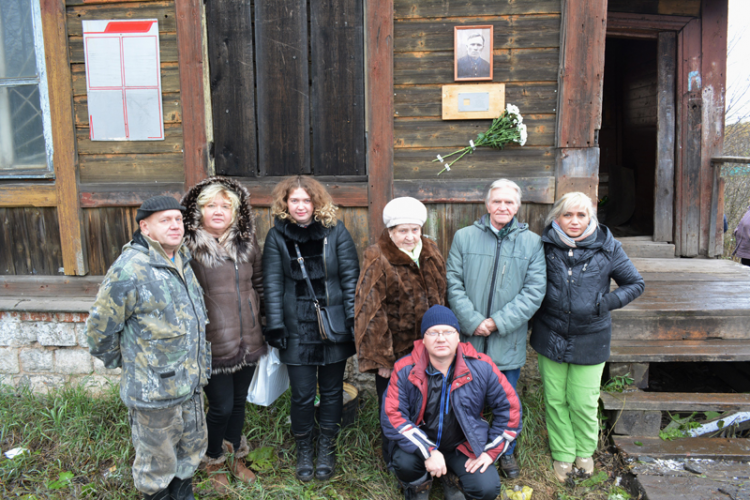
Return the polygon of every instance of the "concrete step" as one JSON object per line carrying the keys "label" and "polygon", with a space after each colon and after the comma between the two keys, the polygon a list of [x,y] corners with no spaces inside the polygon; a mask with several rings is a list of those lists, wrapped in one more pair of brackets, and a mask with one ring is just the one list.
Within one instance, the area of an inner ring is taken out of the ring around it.
{"label": "concrete step", "polygon": [[674,244],[663,242],[657,242],[651,241],[649,236],[638,236],[634,237],[626,237],[617,239],[622,243],[623,249],[630,258],[675,258],[675,248]]}

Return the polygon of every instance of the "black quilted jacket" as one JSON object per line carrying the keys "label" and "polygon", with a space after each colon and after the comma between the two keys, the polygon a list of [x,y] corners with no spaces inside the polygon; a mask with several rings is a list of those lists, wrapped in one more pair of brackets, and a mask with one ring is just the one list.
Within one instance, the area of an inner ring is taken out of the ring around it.
{"label": "black quilted jacket", "polygon": [[[554,361],[583,365],[592,365],[604,362],[609,358],[611,334],[611,310],[623,307],[641,295],[644,290],[644,281],[618,242],[606,227],[600,225],[596,242],[592,247],[571,249],[559,247],[550,237],[551,225],[544,230],[542,238],[545,248],[547,271],[547,286],[545,299],[535,317],[531,339],[531,345],[537,352]],[[610,278],[614,279],[619,288],[610,293]]]}

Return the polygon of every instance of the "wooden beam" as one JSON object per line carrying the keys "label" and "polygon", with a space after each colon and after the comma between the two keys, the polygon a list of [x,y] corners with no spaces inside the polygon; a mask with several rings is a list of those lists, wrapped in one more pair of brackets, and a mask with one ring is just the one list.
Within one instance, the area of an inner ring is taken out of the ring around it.
{"label": "wooden beam", "polygon": [[750,164],[750,157],[721,156],[711,158],[711,162],[715,164],[735,163],[744,164]]}
{"label": "wooden beam", "polygon": [[202,5],[200,0],[181,0],[175,2],[175,7],[177,22],[177,32],[180,87],[183,115],[185,182],[186,189],[208,177],[208,167],[203,78],[203,30],[201,22]]}
{"label": "wooden beam", "polygon": [[693,257],[699,255],[700,209],[701,196],[700,192],[701,134],[702,81],[701,68],[701,19],[693,19],[677,36],[677,77],[676,92],[677,110],[675,180],[675,191],[674,240],[677,256]]}
{"label": "wooden beam", "polygon": [[673,225],[675,157],[675,114],[676,108],[675,97],[676,51],[676,34],[669,32],[663,32],[658,34],[657,53],[657,69],[658,91],[657,126],[657,151],[654,196],[654,226],[653,241],[673,242]]}
{"label": "wooden beam", "polygon": [[[184,187],[182,183],[121,183],[117,184],[105,183],[81,184],[81,205],[86,208],[116,207],[139,206],[148,198],[159,195],[168,195],[180,200],[184,192]],[[328,190],[337,206],[344,207],[368,207],[368,188],[363,176],[359,176],[357,182],[342,182],[334,178],[326,177],[316,177]],[[272,202],[271,192],[279,180],[257,180],[250,178],[234,178],[250,191],[252,207],[270,207]],[[0,188],[0,206],[3,206],[3,192]],[[16,202],[6,206],[19,206]]]}
{"label": "wooden beam", "polygon": [[0,207],[57,207],[58,201],[57,186],[51,184],[0,184]]}
{"label": "wooden beam", "polygon": [[81,184],[80,189],[81,206],[85,208],[120,207],[139,207],[145,200],[158,195],[169,195],[180,201],[184,191],[184,184],[180,183],[99,183]]}
{"label": "wooden beam", "polygon": [[702,22],[701,45],[702,53],[701,70],[703,79],[701,145],[701,197],[702,201],[701,220],[701,253],[711,257],[723,254],[723,210],[718,210],[718,194],[721,182],[719,175],[711,167],[711,159],[721,154],[723,150],[724,124],[726,89],[727,32],[728,28],[728,0],[702,0]]}
{"label": "wooden beam", "polygon": [[41,0],[40,4],[41,10],[48,89],[53,140],[53,159],[56,181],[58,215],[64,271],[66,275],[84,275],[88,273],[86,247],[83,241],[82,216],[78,192],[76,140],[72,96],[72,79],[68,54],[68,37],[66,27],[66,10],[63,0]]}
{"label": "wooden beam", "polygon": [[[750,453],[750,441],[744,438],[731,438],[727,439],[711,438],[701,438],[679,439],[668,441],[663,440],[659,437],[643,437],[617,436],[613,438],[615,445],[619,451],[633,457],[646,456],[659,459],[683,459],[688,456],[692,459],[728,460],[746,462]],[[683,490],[686,494],[663,496],[659,498],[708,498],[696,493],[695,487],[688,490]],[[718,496],[714,493],[717,489],[715,485],[710,497],[721,498],[727,495]],[[687,411],[701,411],[698,406]],[[673,486],[669,492],[674,492],[675,488]],[[638,477],[649,477],[642,475]]]}
{"label": "wooden beam", "polygon": [[[425,203],[483,203],[487,190],[496,177],[491,179],[433,180],[394,180],[394,196],[408,196],[416,198]],[[521,187],[522,193],[522,202],[528,203],[553,204],[554,200],[555,177],[521,178],[512,178]],[[382,221],[382,211],[379,215]]]}
{"label": "wooden beam", "polygon": [[60,276],[0,276],[0,297],[11,297],[18,298],[35,297],[58,298],[63,297],[67,298],[76,297],[95,297],[104,276],[90,276],[73,278]]}
{"label": "wooden beam", "polygon": [[[327,180],[324,178],[316,177],[327,189],[331,195],[335,204],[340,207],[368,207],[368,185],[364,182],[338,182],[334,180]],[[274,180],[253,181],[243,179],[239,181],[247,188],[251,195],[250,200],[253,207],[270,207],[272,202],[271,193],[278,181]]]}
{"label": "wooden beam", "polygon": [[393,0],[369,0],[366,4],[365,29],[366,77],[368,149],[367,154],[369,211],[368,215],[370,242],[374,243],[383,231],[382,211],[393,195],[393,145],[394,139],[393,50],[394,33],[393,10]]}
{"label": "wooden beam", "polygon": [[643,14],[609,12],[607,16],[607,34],[637,31],[650,31],[656,33],[666,31],[670,31],[679,32],[693,17],[681,16]]}
{"label": "wooden beam", "polygon": [[555,175],[556,181],[555,200],[570,192],[584,192],[595,204],[598,199],[598,189],[599,179],[598,175],[600,155],[599,147],[590,147],[586,148],[557,148],[556,153]]}
{"label": "wooden beam", "polygon": [[637,391],[618,393],[609,393],[602,391],[600,397],[605,409],[646,410],[662,410],[691,412],[696,411],[719,411],[742,410],[747,411],[750,407],[750,394],[686,393],[645,392]]}
{"label": "wooden beam", "polygon": [[607,0],[595,0],[588,2],[564,0],[562,7],[560,63],[558,78],[559,91],[555,133],[556,161],[555,171],[557,183],[555,197],[559,197],[568,192],[583,191],[596,203],[598,192],[599,151],[596,134],[601,127],[602,100],[603,96],[604,55],[607,15]]}
{"label": "wooden beam", "polygon": [[559,95],[557,114],[556,148],[579,148],[596,146],[595,131],[601,128],[602,91],[604,67],[604,55],[607,14],[607,0],[594,0],[587,2],[564,0],[561,30],[561,43],[560,68],[558,81]]}

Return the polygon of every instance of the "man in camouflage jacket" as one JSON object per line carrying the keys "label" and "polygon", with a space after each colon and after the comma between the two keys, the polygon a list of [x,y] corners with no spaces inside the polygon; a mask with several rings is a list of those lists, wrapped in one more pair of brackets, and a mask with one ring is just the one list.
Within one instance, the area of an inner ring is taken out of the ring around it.
{"label": "man in camouflage jacket", "polygon": [[122,367],[120,396],[129,410],[132,438],[136,453],[133,471],[135,486],[147,500],[193,499],[191,479],[206,449],[207,439],[201,390],[210,375],[210,350],[205,337],[206,312],[201,289],[189,265],[190,253],[182,244],[184,229],[182,221],[183,207],[171,197],[160,196],[146,200],[138,211],[136,219],[140,227],[106,275],[90,313],[86,326],[91,354],[101,359],[108,368]]}

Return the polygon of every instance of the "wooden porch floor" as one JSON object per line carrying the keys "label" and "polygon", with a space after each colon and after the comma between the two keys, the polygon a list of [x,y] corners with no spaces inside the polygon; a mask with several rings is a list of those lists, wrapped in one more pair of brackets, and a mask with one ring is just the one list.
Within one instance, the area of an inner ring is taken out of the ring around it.
{"label": "wooden porch floor", "polygon": [[750,360],[750,268],[728,260],[692,259],[657,259],[633,258],[634,263],[646,282],[646,288],[643,295],[623,309],[613,311],[612,354],[609,361],[618,362],[694,361],[737,361]]}

